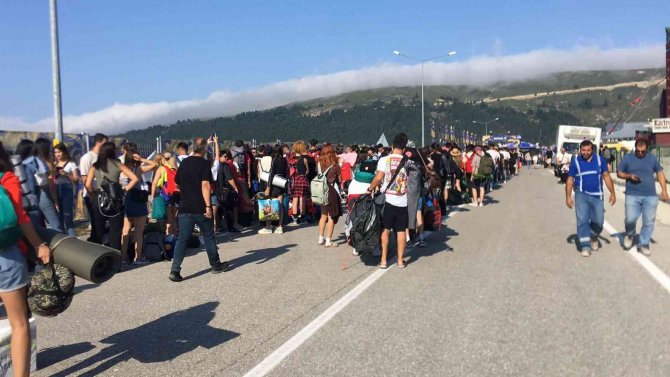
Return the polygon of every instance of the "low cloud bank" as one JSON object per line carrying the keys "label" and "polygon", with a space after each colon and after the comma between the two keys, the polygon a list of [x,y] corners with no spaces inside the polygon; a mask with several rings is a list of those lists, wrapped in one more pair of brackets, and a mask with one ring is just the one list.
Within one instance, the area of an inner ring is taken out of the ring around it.
{"label": "low cloud bank", "polygon": [[[100,132],[115,134],[134,129],[140,129],[157,124],[170,124],[186,118],[203,118],[233,115],[241,112],[267,109],[294,102],[332,96],[354,91],[396,86],[415,86],[420,82],[419,69],[416,65],[384,64],[365,68],[322,75],[310,76],[279,82],[252,90],[236,92],[224,91],[213,92],[207,98],[169,102],[116,104],[100,110],[76,115],[64,116],[65,133]],[[620,70],[655,67],[662,67],[664,62],[664,46],[659,44],[632,48],[602,49],[595,47],[580,47],[570,50],[541,49],[521,54],[495,57],[485,56],[475,57],[459,62],[430,62],[425,65],[425,85],[456,85],[481,86],[502,81],[511,82],[527,80],[558,72],[598,70]],[[32,123],[18,117],[0,117],[0,130],[16,130],[49,131],[53,129],[53,118],[46,118]]]}

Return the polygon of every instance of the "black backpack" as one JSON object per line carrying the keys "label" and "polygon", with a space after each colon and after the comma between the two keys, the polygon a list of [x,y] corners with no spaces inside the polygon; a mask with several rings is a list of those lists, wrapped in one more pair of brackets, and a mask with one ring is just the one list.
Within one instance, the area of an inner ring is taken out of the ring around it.
{"label": "black backpack", "polygon": [[98,191],[97,198],[101,214],[107,217],[114,217],[120,214],[124,209],[124,194],[120,183],[111,181],[107,177],[103,177],[103,180]]}
{"label": "black backpack", "polygon": [[164,236],[163,232],[159,229],[149,229],[145,233],[143,238],[142,253],[144,258],[150,261],[160,261],[166,258],[164,246]]}
{"label": "black backpack", "polygon": [[309,169],[309,173],[307,177],[307,179],[311,182],[318,174],[316,161],[312,156],[306,155],[307,156],[303,156],[307,159]]}

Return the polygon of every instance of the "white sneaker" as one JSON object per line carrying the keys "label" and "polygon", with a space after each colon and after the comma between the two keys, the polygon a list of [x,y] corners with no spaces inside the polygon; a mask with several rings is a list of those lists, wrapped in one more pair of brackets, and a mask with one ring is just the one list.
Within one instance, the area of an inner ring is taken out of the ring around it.
{"label": "white sneaker", "polygon": [[473,202],[471,202],[470,205],[474,207],[477,207],[478,206],[477,203]]}
{"label": "white sneaker", "polygon": [[355,256],[359,256],[360,254],[361,253],[357,252],[355,248],[352,248],[352,254]]}
{"label": "white sneaker", "polygon": [[258,234],[272,234],[273,232],[271,228],[263,228],[258,231]]}
{"label": "white sneaker", "polygon": [[478,206],[481,207],[483,207],[483,205],[484,207],[483,202],[480,202]]}
{"label": "white sneaker", "polygon": [[589,250],[583,250],[581,253],[582,256],[585,257],[589,257],[591,255],[591,251]]}
{"label": "white sneaker", "polygon": [[632,236],[625,236],[623,242],[623,247],[625,250],[629,250],[633,247],[634,239]]}
{"label": "white sneaker", "polygon": [[275,229],[274,233],[277,234],[282,234],[284,233],[283,228],[284,227],[279,227]]}
{"label": "white sneaker", "polygon": [[645,256],[651,256],[651,252],[648,246],[639,246],[638,249],[639,252]]}

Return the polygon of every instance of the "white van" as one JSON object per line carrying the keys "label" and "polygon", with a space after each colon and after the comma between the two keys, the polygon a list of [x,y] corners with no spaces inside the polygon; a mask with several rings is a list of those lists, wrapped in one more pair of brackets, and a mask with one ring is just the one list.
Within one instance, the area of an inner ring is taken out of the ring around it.
{"label": "white van", "polygon": [[566,125],[559,125],[558,128],[556,142],[556,148],[560,151],[561,146],[565,148],[566,152],[573,153],[577,150],[578,152],[580,143],[585,140],[590,140],[595,144],[594,149],[594,153],[598,154],[598,148],[601,142],[602,129],[595,127],[589,127]]}

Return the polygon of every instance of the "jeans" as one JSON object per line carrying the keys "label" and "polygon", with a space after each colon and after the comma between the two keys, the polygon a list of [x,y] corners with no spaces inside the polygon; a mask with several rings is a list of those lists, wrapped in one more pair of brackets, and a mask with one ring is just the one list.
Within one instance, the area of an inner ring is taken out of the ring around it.
{"label": "jeans", "polygon": [[47,228],[61,232],[63,232],[58,212],[56,210],[53,199],[51,197],[51,193],[47,190],[39,188],[36,188],[36,193],[38,200],[38,209],[35,209],[28,212],[29,217],[34,225],[41,226],[42,222],[42,215],[47,223]]}
{"label": "jeans", "polygon": [[185,257],[186,243],[191,236],[195,225],[197,224],[203,237],[210,265],[213,267],[219,264],[220,262],[213,226],[213,219],[208,219],[202,214],[185,214],[181,213],[178,215],[179,233],[174,251],[171,270],[173,272],[180,272],[182,263]]}
{"label": "jeans", "polygon": [[95,216],[90,194],[83,198],[89,217],[89,221],[91,228],[90,235],[88,241],[91,242],[100,244],[103,242],[97,239],[97,229],[96,224],[94,218]]}
{"label": "jeans", "polygon": [[582,193],[583,192],[575,191],[575,208],[577,224],[577,230],[578,244],[581,250],[591,250],[590,239],[599,236],[603,229],[604,221],[604,205],[603,200],[599,197]]}
{"label": "jeans", "polygon": [[65,232],[70,236],[76,236],[74,228],[74,193],[72,184],[68,183],[57,184],[57,191],[59,207],[60,207],[59,219],[64,228]]}
{"label": "jeans", "polygon": [[625,227],[626,235],[632,237],[635,235],[637,219],[642,215],[642,227],[640,232],[639,241],[639,246],[649,246],[653,232],[657,208],[659,200],[657,196],[642,196],[626,195],[625,206]]}

